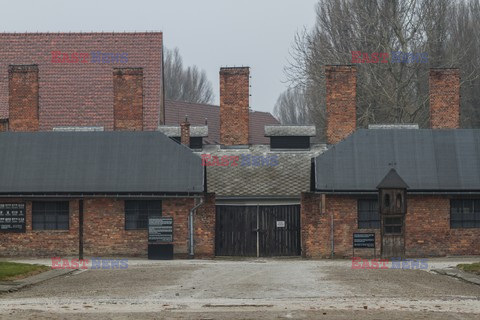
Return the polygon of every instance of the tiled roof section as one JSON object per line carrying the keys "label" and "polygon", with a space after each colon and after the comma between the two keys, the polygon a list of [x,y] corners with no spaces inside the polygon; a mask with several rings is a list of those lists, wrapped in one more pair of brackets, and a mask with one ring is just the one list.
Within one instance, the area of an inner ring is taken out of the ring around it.
{"label": "tiled roof section", "polygon": [[278,157],[278,165],[250,166],[243,165],[240,159],[237,166],[207,166],[207,191],[216,193],[217,197],[237,197],[241,198],[256,197],[294,197],[299,198],[302,192],[308,192],[310,188],[311,159],[317,156],[326,150],[326,145],[312,145],[312,149],[308,151],[281,151],[283,152],[270,151],[270,147],[262,144],[243,149],[222,149],[217,146],[209,146],[205,147],[202,153],[220,157],[225,156],[237,156],[241,157],[246,155],[255,156],[260,156],[271,159],[272,156]]}
{"label": "tiled roof section", "polygon": [[[179,125],[185,118],[188,114],[188,121],[193,125],[205,125],[205,119],[207,119],[208,123],[209,136],[203,140],[207,144],[220,144],[220,106],[193,103],[165,100],[165,125]],[[264,125],[275,125],[280,123],[269,113],[267,112],[250,111],[249,140],[250,144],[269,144],[269,138],[264,136]]]}
{"label": "tiled roof section", "polygon": [[[37,64],[39,69],[39,80],[40,130],[50,130],[54,127],[67,126],[102,126],[108,131],[113,129],[113,68],[142,68],[144,77],[143,87],[144,101],[144,130],[152,131],[156,130],[162,118],[163,103],[162,82],[162,32],[149,32],[147,33],[0,33],[0,118],[8,118],[8,65],[16,65]],[[86,63],[52,63],[52,50],[68,53],[90,53]],[[113,63],[93,63],[91,52],[99,52],[103,53],[128,54],[128,60],[125,64],[120,61]]]}

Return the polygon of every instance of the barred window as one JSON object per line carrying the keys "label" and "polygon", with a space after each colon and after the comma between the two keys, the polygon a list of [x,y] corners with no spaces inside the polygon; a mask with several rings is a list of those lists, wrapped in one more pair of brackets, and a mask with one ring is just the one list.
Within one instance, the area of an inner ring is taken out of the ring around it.
{"label": "barred window", "polygon": [[162,208],[162,201],[140,200],[125,200],[125,230],[132,230],[147,229],[148,225],[148,216],[161,216]]}
{"label": "barred window", "polygon": [[45,202],[39,201],[32,203],[32,230],[69,230],[69,201],[55,201]]}
{"label": "barred window", "polygon": [[450,201],[450,228],[480,228],[480,200],[468,199],[464,199],[460,200],[456,199]]}
{"label": "barred window", "polygon": [[358,201],[358,229],[371,229],[375,228],[376,229],[380,228],[380,216],[378,210],[378,201],[375,199],[363,199]]}

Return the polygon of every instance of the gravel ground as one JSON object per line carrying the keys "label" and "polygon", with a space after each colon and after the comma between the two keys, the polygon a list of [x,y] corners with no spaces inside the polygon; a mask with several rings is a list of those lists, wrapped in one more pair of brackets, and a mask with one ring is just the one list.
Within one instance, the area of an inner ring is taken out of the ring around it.
{"label": "gravel ground", "polygon": [[[131,319],[141,318],[156,319],[166,318],[177,319],[267,319],[282,318],[309,319],[313,318],[342,319],[478,319],[480,315],[480,286],[422,270],[352,270],[350,260],[269,260],[256,259],[239,261],[217,260],[210,261],[192,260],[157,261],[130,260],[127,270],[86,270],[50,280],[20,291],[0,296],[0,318],[33,319]],[[429,259],[429,266],[436,268],[453,266],[459,263],[479,261],[479,258]],[[21,262],[52,263],[48,260],[22,260]]]}

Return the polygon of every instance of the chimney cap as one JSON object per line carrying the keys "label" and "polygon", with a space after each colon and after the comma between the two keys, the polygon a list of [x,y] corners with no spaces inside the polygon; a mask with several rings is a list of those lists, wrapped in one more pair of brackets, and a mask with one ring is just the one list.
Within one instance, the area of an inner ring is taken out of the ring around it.
{"label": "chimney cap", "polygon": [[[171,137],[180,137],[181,135],[181,126],[162,125],[158,127],[158,131],[164,133],[166,136]],[[207,137],[208,135],[208,126],[190,126],[190,137]]]}
{"label": "chimney cap", "polygon": [[368,125],[368,129],[419,129],[419,125],[417,124],[410,124],[407,123],[403,124],[370,124]]}
{"label": "chimney cap", "polygon": [[309,136],[311,137],[316,136],[316,127],[313,125],[266,125],[264,128],[266,137],[275,136]]}

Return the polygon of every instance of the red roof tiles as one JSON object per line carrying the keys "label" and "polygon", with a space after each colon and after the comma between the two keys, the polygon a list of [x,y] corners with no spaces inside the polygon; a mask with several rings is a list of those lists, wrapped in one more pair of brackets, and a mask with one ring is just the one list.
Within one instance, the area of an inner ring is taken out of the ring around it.
{"label": "red roof tiles", "polygon": [[[37,64],[39,69],[39,82],[40,130],[45,131],[57,126],[102,126],[107,130],[113,130],[113,68],[132,67],[143,68],[144,82],[143,86],[144,98],[143,129],[151,131],[156,130],[162,116],[163,105],[162,76],[162,47],[163,37],[161,32],[146,33],[0,33],[0,119],[8,118],[8,65],[16,65]],[[91,52],[114,53],[110,60],[93,64]],[[52,51],[58,51],[69,54],[70,63],[52,62]],[[83,53],[89,53],[89,58],[85,61]],[[126,61],[122,53],[128,53],[128,61]],[[115,59],[115,54],[119,54],[119,59]]]}
{"label": "red roof tiles", "polygon": [[[188,119],[191,125],[204,125],[207,118],[208,124],[209,134],[204,143],[211,144],[220,144],[220,106],[165,100],[165,125],[179,125],[185,118],[188,114]],[[250,111],[249,136],[249,144],[269,144],[269,138],[264,136],[264,125],[271,125],[280,124],[269,112]]]}

